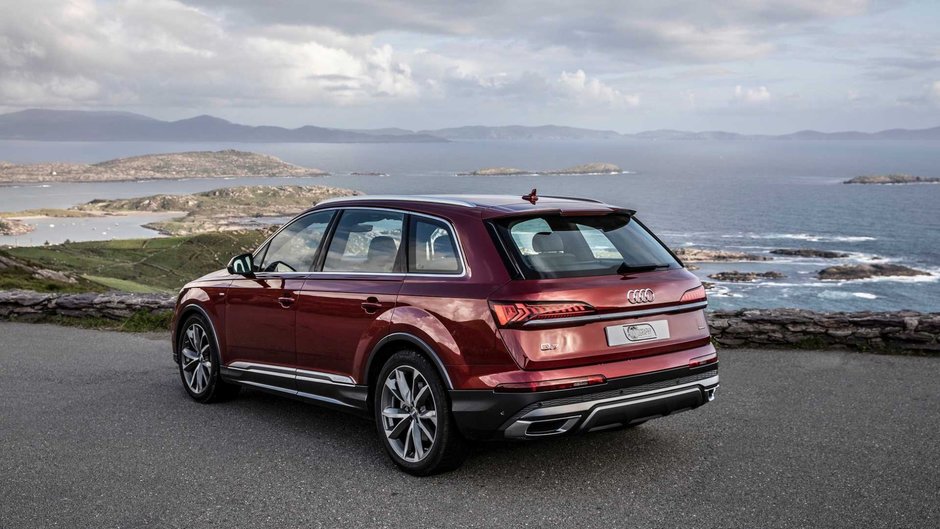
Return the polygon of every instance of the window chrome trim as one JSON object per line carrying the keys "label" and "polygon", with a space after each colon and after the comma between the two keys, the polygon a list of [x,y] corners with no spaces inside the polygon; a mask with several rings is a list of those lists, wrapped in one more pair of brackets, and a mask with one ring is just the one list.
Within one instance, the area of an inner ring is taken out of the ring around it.
{"label": "window chrome trim", "polygon": [[[326,208],[311,210],[298,215],[287,222],[260,244],[252,254],[254,258],[260,249],[265,247],[268,243],[289,225],[305,216],[326,211],[359,210],[370,210],[387,211],[432,219],[443,223],[451,230],[457,245],[456,249],[462,269],[461,273],[439,273],[431,274],[427,273],[399,272],[351,272],[329,271],[283,272],[255,272],[255,277],[262,279],[283,276],[291,277],[308,276],[320,277],[325,276],[368,276],[391,277],[398,276],[440,278],[463,278],[471,276],[463,249],[459,233],[453,223],[447,219],[434,215],[397,208],[361,206],[331,206]],[[404,223],[401,243],[410,238],[410,234],[404,233]],[[316,207],[330,201],[335,199],[329,199],[318,203]],[[325,251],[329,251],[328,246]]]}
{"label": "window chrome trim", "polygon": [[315,382],[346,386],[351,386],[355,385],[355,381],[352,377],[316,371],[288,368],[266,364],[240,361],[236,361],[224,366],[228,368],[244,372],[252,372],[260,374],[283,377]]}
{"label": "window chrome trim", "polygon": [[642,317],[663,314],[686,312],[699,309],[704,309],[707,305],[707,301],[698,301],[694,302],[657,308],[617,312],[617,313],[596,314],[580,316],[554,318],[546,320],[533,320],[525,323],[522,327],[526,328],[574,323],[587,323],[619,319],[626,319]]}

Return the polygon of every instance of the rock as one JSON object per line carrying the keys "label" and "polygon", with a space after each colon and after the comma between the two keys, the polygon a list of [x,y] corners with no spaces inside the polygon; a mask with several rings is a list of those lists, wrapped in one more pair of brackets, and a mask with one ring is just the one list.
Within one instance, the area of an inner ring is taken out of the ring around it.
{"label": "rock", "polygon": [[900,265],[890,264],[860,264],[856,265],[844,265],[829,267],[817,272],[818,278],[824,280],[853,280],[864,279],[874,277],[880,277],[901,276],[905,277],[920,276],[927,276],[931,275],[930,273]]}
{"label": "rock", "polygon": [[679,258],[685,262],[730,262],[753,261],[763,261],[772,260],[771,257],[766,256],[721,250],[693,248],[689,247],[682,247],[673,251]]}
{"label": "rock", "polygon": [[608,163],[589,163],[558,170],[540,171],[527,170],[510,167],[494,167],[481,169],[467,173],[457,173],[461,176],[501,176],[524,175],[572,175],[595,174],[619,174],[624,173],[622,169],[616,165]]}
{"label": "rock", "polygon": [[17,236],[26,234],[32,232],[36,227],[16,219],[0,219],[0,235],[11,236]]}
{"label": "rock", "polygon": [[771,254],[788,256],[812,258],[820,258],[829,259],[849,257],[849,254],[840,252],[821,250],[800,248],[802,249],[777,249],[769,251]]}
{"label": "rock", "polygon": [[929,183],[940,183],[940,178],[924,177],[902,174],[887,174],[885,175],[871,175],[859,176],[843,182],[845,184],[906,184]]}
{"label": "rock", "polygon": [[753,282],[762,279],[778,279],[786,277],[781,273],[773,271],[769,271],[761,273],[755,272],[746,272],[730,271],[728,272],[720,272],[708,275],[709,278],[719,281],[732,282]]}

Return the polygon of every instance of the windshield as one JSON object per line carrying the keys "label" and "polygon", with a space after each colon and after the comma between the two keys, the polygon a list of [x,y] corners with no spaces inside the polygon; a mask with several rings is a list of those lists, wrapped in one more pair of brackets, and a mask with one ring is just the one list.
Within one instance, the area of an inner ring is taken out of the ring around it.
{"label": "windshield", "polygon": [[618,274],[659,269],[677,268],[681,266],[666,248],[639,222],[628,215],[616,214],[593,216],[563,216],[556,215],[503,219],[495,222],[500,235],[527,277],[532,279]]}

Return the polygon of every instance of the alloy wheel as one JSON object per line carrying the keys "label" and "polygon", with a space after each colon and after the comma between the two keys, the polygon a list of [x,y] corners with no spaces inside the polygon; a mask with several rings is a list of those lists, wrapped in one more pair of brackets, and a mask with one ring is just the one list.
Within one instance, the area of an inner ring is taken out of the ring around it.
{"label": "alloy wheel", "polygon": [[202,325],[198,323],[193,323],[186,330],[181,356],[181,365],[184,379],[189,389],[196,394],[202,393],[209,384],[212,371],[211,350],[209,337]]}
{"label": "alloy wheel", "polygon": [[396,454],[405,461],[414,463],[423,460],[432,449],[436,438],[438,421],[436,403],[431,389],[423,375],[417,369],[403,364],[391,371],[385,381],[380,402],[383,428],[387,441]]}

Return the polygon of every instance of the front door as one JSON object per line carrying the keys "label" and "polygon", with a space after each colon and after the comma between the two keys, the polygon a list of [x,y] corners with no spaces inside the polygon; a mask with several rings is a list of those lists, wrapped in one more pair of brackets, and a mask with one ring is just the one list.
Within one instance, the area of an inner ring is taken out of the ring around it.
{"label": "front door", "polygon": [[309,214],[295,220],[275,235],[256,255],[256,269],[254,277],[240,277],[234,280],[227,293],[225,327],[227,347],[226,366],[241,371],[244,380],[296,390],[295,380],[296,358],[295,334],[298,297],[307,275],[316,261],[317,253],[333,214],[328,211]]}
{"label": "front door", "polygon": [[[319,394],[330,393],[333,389],[323,385],[333,383],[353,383],[356,356],[369,353],[365,350],[375,337],[385,335],[389,325],[389,311],[395,307],[398,293],[403,283],[403,258],[401,250],[404,214],[396,211],[361,209],[348,209],[341,214],[318,273],[309,276],[302,288],[298,302],[297,325],[297,350],[298,388],[301,392]],[[365,384],[363,380],[355,380],[355,384]]]}

